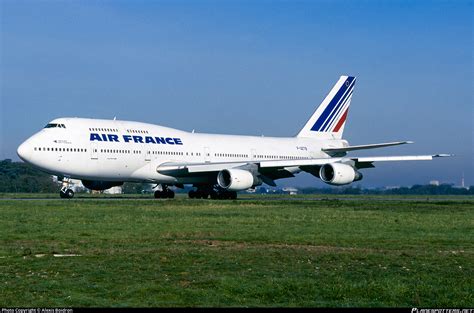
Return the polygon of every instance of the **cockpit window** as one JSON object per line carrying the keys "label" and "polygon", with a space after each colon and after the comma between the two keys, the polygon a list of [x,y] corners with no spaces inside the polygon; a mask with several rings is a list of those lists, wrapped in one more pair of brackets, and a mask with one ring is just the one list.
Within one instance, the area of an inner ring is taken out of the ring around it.
{"label": "cockpit window", "polygon": [[66,128],[64,124],[50,123],[49,123],[43,128]]}

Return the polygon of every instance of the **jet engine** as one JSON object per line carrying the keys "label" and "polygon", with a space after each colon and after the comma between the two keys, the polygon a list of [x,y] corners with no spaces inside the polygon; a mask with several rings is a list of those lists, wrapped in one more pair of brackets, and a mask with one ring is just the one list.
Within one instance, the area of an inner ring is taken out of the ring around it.
{"label": "jet engine", "polygon": [[82,184],[87,188],[93,190],[100,190],[100,191],[108,189],[116,186],[120,186],[123,185],[123,182],[100,181],[94,181],[86,180],[82,180]]}
{"label": "jet engine", "polygon": [[219,172],[217,178],[218,185],[222,188],[227,190],[234,191],[244,190],[252,187],[256,185],[260,185],[261,183],[259,179],[257,178],[249,171],[241,169],[224,169]]}
{"label": "jet engine", "polygon": [[329,163],[324,165],[320,169],[319,174],[322,181],[328,184],[335,185],[342,185],[349,184],[355,181],[361,180],[364,176],[353,167],[353,166],[345,164],[339,163]]}

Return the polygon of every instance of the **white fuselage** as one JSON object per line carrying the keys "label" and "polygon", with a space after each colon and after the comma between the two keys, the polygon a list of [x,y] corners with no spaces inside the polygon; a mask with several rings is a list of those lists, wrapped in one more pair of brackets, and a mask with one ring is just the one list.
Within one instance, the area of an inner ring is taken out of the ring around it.
{"label": "white fuselage", "polygon": [[161,184],[161,190],[155,191],[155,198],[173,198],[175,193],[167,188],[170,184],[181,188],[185,184],[191,184],[198,189],[189,191],[189,198],[236,199],[238,191],[264,184],[276,186],[275,179],[293,177],[297,172],[305,171],[320,179],[327,184],[339,186],[361,180],[363,176],[358,170],[374,167],[373,162],[428,160],[449,155],[444,154],[405,156],[369,157],[346,157],[347,152],[408,144],[413,142],[401,141],[351,146],[342,138],[356,78],[352,76],[341,76],[331,90],[295,137],[271,137],[192,133],[152,124],[128,121],[76,118],[59,118],[48,123],[44,129],[34,135],[19,146],[17,152],[21,159],[45,171],[64,178],[60,194],[61,198],[71,198],[75,195],[68,187],[68,178],[80,179],[87,188],[101,191],[124,182],[150,182]]}
{"label": "white fuselage", "polygon": [[141,181],[171,184],[190,184],[204,182],[202,176],[174,177],[161,174],[155,169],[163,164],[196,163],[248,162],[263,160],[291,160],[321,158],[330,158],[321,148],[347,146],[346,140],[317,140],[313,138],[245,136],[193,133],[151,124],[128,121],[74,118],[58,118],[47,125],[65,125],[60,127],[44,128],[26,141],[18,148],[18,153],[22,159],[52,174],[79,179],[109,181]]}

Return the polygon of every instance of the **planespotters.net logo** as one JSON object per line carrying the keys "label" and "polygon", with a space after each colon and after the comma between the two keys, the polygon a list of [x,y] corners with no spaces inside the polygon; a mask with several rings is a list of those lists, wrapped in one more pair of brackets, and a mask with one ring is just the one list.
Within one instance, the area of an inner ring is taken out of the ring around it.
{"label": "planespotters.net logo", "polygon": [[431,309],[426,308],[420,309],[416,308],[412,308],[411,313],[474,313],[474,309],[435,309],[429,308]]}

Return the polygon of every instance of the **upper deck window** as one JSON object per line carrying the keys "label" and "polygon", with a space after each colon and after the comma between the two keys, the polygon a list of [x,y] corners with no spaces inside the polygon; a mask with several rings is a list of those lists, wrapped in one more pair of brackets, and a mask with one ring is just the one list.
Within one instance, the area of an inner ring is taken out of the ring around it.
{"label": "upper deck window", "polygon": [[43,128],[66,128],[64,124],[50,123],[49,123]]}

